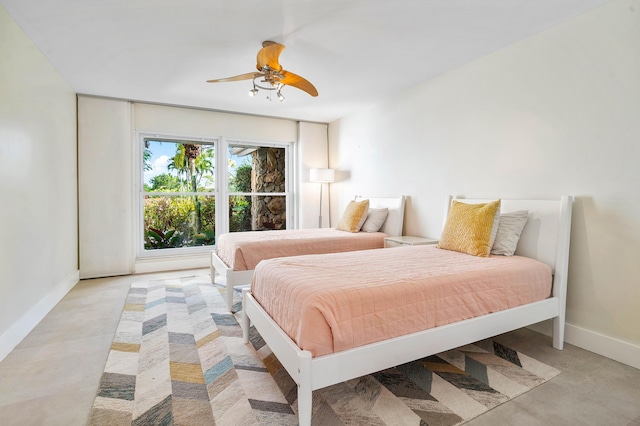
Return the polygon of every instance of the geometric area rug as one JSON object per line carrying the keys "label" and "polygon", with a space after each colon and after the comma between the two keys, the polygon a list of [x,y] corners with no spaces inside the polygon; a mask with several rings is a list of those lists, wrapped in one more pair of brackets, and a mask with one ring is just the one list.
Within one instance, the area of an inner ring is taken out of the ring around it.
{"label": "geometric area rug", "polygon": [[[227,313],[223,286],[212,286],[208,273],[203,275],[132,283],[94,401],[88,425],[92,426],[139,425],[297,425],[297,398],[296,385],[255,330],[251,330],[251,343],[244,346],[238,318],[241,313]],[[489,339],[325,388],[313,392],[313,425],[456,425],[461,424],[555,377],[560,371]],[[235,307],[240,308],[240,292],[234,291]]]}

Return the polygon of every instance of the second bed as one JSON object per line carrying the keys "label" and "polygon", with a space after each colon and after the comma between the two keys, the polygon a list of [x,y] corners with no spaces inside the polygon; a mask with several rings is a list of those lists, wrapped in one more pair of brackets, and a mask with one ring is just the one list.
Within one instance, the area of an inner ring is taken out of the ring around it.
{"label": "second bed", "polygon": [[[251,322],[298,386],[298,412],[300,425],[310,425],[312,415],[312,391],[337,383],[477,341],[548,319],[553,319],[553,347],[562,349],[563,341],[572,197],[566,196],[558,200],[503,200],[499,221],[509,213],[523,215],[527,220],[516,243],[515,256],[495,255],[480,257],[432,246],[419,246],[274,259],[261,262],[256,269],[251,290],[245,288],[243,300],[245,343],[248,339]],[[484,203],[488,200],[466,200],[469,204]],[[448,224],[451,215],[444,214]]]}
{"label": "second bed", "polygon": [[238,232],[221,235],[218,240],[216,249],[211,254],[211,280],[214,285],[216,273],[221,277],[226,287],[227,310],[231,311],[233,306],[233,287],[250,284],[257,264],[262,260],[288,256],[331,253],[382,248],[384,244],[384,238],[388,236],[397,236],[402,234],[404,214],[405,196],[398,197],[368,198],[370,211],[377,209],[387,209],[387,216],[378,232],[347,232],[331,228],[313,229],[295,229],[291,230]]}

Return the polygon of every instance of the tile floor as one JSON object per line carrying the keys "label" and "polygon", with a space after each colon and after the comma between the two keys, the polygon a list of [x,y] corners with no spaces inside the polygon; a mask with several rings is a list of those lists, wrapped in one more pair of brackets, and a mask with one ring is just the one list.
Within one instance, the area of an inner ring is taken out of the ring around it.
{"label": "tile floor", "polygon": [[[113,337],[131,282],[156,278],[207,274],[208,270],[200,270],[83,280],[77,284],[32,332],[0,363],[0,425],[7,426],[51,425],[72,426],[86,424]],[[562,352],[551,348],[550,338],[527,329],[523,329],[505,335],[509,346],[563,371],[559,376],[527,393],[512,400],[467,423],[471,426],[496,425],[565,425],[640,426],[640,370],[633,368],[569,345]]]}

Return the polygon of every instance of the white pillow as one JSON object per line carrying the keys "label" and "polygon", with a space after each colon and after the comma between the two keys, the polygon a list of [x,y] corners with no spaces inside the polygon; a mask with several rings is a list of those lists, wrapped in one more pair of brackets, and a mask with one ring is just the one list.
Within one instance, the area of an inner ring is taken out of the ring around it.
{"label": "white pillow", "polygon": [[361,228],[361,231],[368,232],[378,232],[384,223],[387,217],[388,213],[388,208],[369,208],[366,220]]}
{"label": "white pillow", "polygon": [[496,238],[492,247],[491,254],[510,256],[514,255],[523,229],[528,219],[528,211],[519,211],[501,214],[499,220]]}

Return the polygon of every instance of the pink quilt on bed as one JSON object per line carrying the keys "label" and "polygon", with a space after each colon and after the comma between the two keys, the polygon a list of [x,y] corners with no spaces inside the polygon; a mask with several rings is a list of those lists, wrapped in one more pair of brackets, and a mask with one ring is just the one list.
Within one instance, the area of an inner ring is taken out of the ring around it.
{"label": "pink quilt on bed", "polygon": [[253,270],[261,260],[279,257],[352,251],[379,248],[384,247],[384,239],[387,235],[381,232],[370,233],[366,232],[350,233],[329,228],[321,229],[308,229],[240,232],[224,234],[218,237],[216,253],[225,264],[235,271]]}
{"label": "pink quilt on bed", "polygon": [[267,260],[256,267],[251,291],[255,298],[297,345],[317,356],[399,336],[544,299],[550,296],[552,279],[550,267],[535,260],[519,256],[482,258],[428,246],[414,246],[314,256],[305,256]]}

